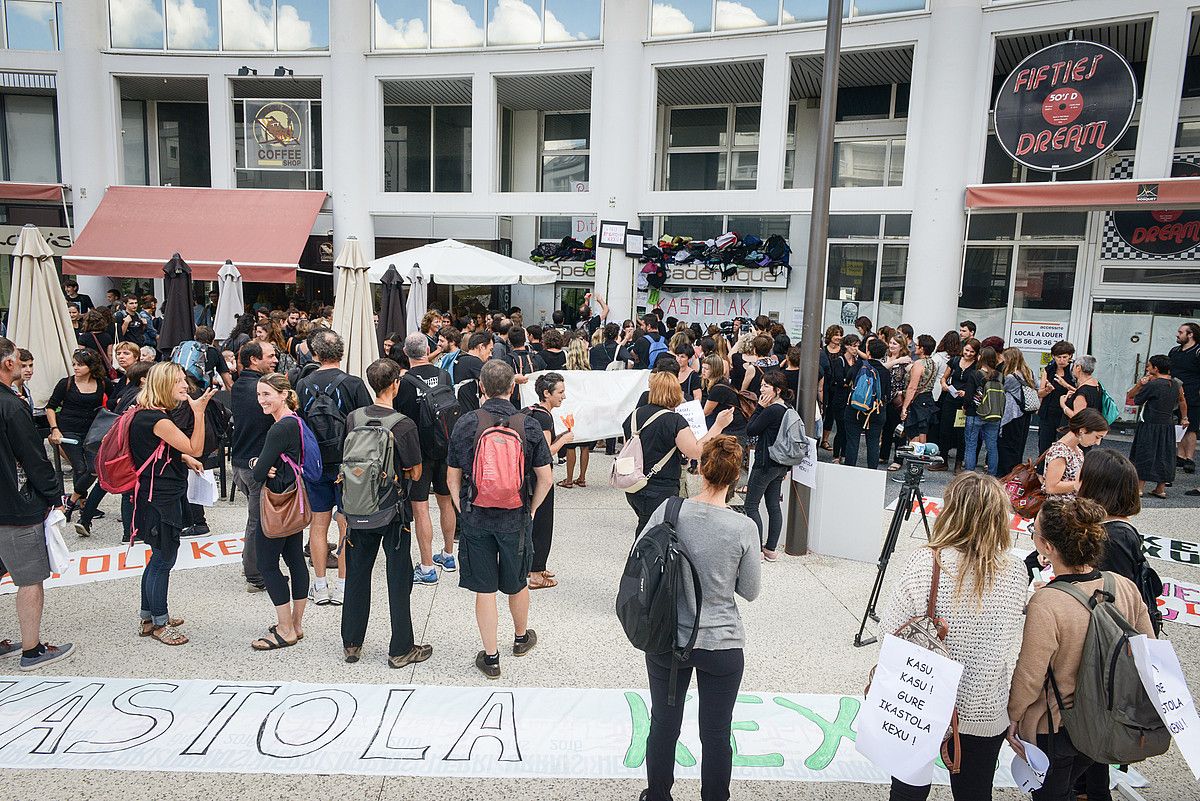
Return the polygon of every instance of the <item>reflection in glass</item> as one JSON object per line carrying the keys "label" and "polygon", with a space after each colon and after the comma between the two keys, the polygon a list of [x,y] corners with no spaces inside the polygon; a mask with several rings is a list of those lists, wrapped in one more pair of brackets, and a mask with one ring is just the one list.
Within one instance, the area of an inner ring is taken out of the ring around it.
{"label": "reflection in glass", "polygon": [[667,189],[672,191],[683,190],[722,190],[726,188],[726,169],[727,153],[723,152],[681,153],[673,153],[669,155],[668,162]]}
{"label": "reflection in glass", "polygon": [[758,151],[750,152],[739,151],[732,154],[732,168],[729,188],[736,190],[752,190],[756,188],[757,182]]}
{"label": "reflection in glass", "polygon": [[598,41],[600,37],[601,0],[545,0],[545,42],[549,43],[573,41]]}
{"label": "reflection in glass", "polygon": [[421,49],[429,47],[429,9],[428,0],[376,0],[374,17],[375,47],[380,50],[395,49]]}
{"label": "reflection in glass", "polygon": [[1072,301],[1077,260],[1077,246],[1063,247],[1023,247],[1019,248],[1013,304],[1014,308],[1070,310]]}
{"label": "reflection in glass", "polygon": [[430,190],[431,172],[431,108],[426,106],[385,106],[384,137],[384,190],[388,192],[426,192]]}
{"label": "reflection in glass", "polygon": [[669,135],[668,146],[672,148],[681,147],[725,147],[728,123],[726,107],[710,107],[708,108],[677,108],[670,111]]}
{"label": "reflection in glass", "polygon": [[145,101],[137,100],[121,100],[121,132],[123,163],[123,183],[129,185],[147,185],[149,180],[148,171],[148,157],[145,115]]}
{"label": "reflection in glass", "polygon": [[572,235],[573,218],[560,216],[544,216],[539,218],[539,241],[549,240],[554,241],[559,241],[564,237]]}
{"label": "reflection in glass", "polygon": [[671,36],[711,31],[712,27],[712,3],[708,0],[657,0],[652,5],[651,36]]}
{"label": "reflection in glass", "polygon": [[572,192],[573,184],[578,181],[587,182],[588,178],[589,157],[585,155],[561,155],[543,157],[542,164],[542,179],[541,192]]}
{"label": "reflection in glass", "polygon": [[874,301],[876,271],[878,254],[876,245],[872,244],[867,245],[831,244],[829,248],[826,300]]}
{"label": "reflection in glass", "polygon": [[1012,247],[968,247],[966,252],[960,298],[960,307],[973,310],[996,309],[1006,309],[1008,305],[1008,291],[1012,252]]}
{"label": "reflection in glass", "polygon": [[1027,212],[1022,215],[1021,239],[1065,239],[1084,238],[1086,231],[1088,216],[1087,212],[1045,212],[1039,213]]}
{"label": "reflection in glass", "polygon": [[707,239],[714,238],[724,233],[724,218],[720,215],[688,215],[686,216],[673,216],[663,218],[663,228],[659,235],[684,236],[689,236],[695,239]]}
{"label": "reflection in glass", "polygon": [[278,0],[278,33],[277,46],[280,51],[328,50],[329,0]]}
{"label": "reflection in glass", "polygon": [[512,45],[540,43],[542,27],[541,13],[541,0],[488,0],[488,14],[487,43],[491,45]]}
{"label": "reflection in glass", "polygon": [[272,0],[222,0],[222,26],[223,48],[229,50],[260,51],[276,49],[275,38],[275,13]]}
{"label": "reflection in glass", "polygon": [[756,235],[765,241],[771,235],[778,234],[787,239],[790,235],[790,215],[772,215],[734,216],[730,215],[727,224],[728,230],[735,231],[744,236],[748,234]]}
{"label": "reflection in glass", "polygon": [[468,106],[443,106],[434,108],[434,192],[464,192],[471,190],[471,147],[472,109]]}
{"label": "reflection in glass", "polygon": [[206,187],[211,186],[208,119],[208,106],[204,103],[178,103],[158,102],[157,107],[159,185]]}
{"label": "reflection in glass", "polygon": [[733,147],[758,147],[759,143],[760,113],[760,107],[755,106],[751,107],[739,107],[735,109],[735,125]]}
{"label": "reflection in glass", "polygon": [[888,186],[899,186],[903,184],[903,179],[905,152],[906,144],[905,139],[894,139],[890,141],[890,151],[888,175]]}
{"label": "reflection in glass", "polygon": [[776,25],[778,21],[779,6],[777,0],[718,0],[716,7],[715,30],[735,30],[756,28]]}
{"label": "reflection in glass", "polygon": [[[828,6],[827,0],[784,0],[782,24],[823,21],[827,18]],[[850,16],[851,0],[843,0],[843,17]]]}
{"label": "reflection in glass", "polygon": [[880,270],[880,294],[877,312],[876,326],[881,327],[885,325],[895,326],[902,322],[908,247],[900,245],[884,245]]}
{"label": "reflection in glass", "polygon": [[1016,213],[977,213],[971,215],[968,228],[967,239],[972,240],[1010,240],[1014,238],[1016,227]]}
{"label": "reflection in glass", "polygon": [[485,9],[483,0],[432,0],[430,12],[431,16],[430,23],[431,46],[435,48],[456,48],[479,47],[484,45],[484,18]]}
{"label": "reflection in glass", "polygon": [[875,238],[879,236],[881,215],[875,214],[834,214],[829,217],[828,231],[831,239],[864,237]]}
{"label": "reflection in glass", "polygon": [[5,133],[6,137],[9,172],[7,179],[12,181],[57,182],[59,178],[59,171],[55,117],[55,98],[46,96],[6,95],[3,99]]}
{"label": "reflection in glass", "polygon": [[218,0],[166,0],[167,44],[168,49],[187,50],[218,50]]}
{"label": "reflection in glass", "polygon": [[590,112],[565,114],[559,113],[546,113],[544,120],[544,131],[543,150],[548,151],[588,149],[590,134]]}
{"label": "reflection in glass", "polygon": [[9,0],[6,6],[8,45],[10,49],[43,50],[56,50],[56,16],[55,7],[53,3],[24,0]]}
{"label": "reflection in glass", "polygon": [[[117,48],[161,50],[164,46],[163,13],[163,0],[109,0],[109,11],[112,47]],[[12,38],[10,33],[10,46],[12,46]],[[10,9],[14,4],[8,3]]]}
{"label": "reflection in glass", "polygon": [[834,142],[834,166],[833,187],[880,187],[884,185],[887,140],[854,141]]}

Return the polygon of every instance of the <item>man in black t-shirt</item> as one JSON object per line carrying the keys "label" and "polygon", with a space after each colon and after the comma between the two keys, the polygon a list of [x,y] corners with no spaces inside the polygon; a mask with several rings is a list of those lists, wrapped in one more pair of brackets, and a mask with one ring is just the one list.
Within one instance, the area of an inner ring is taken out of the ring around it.
{"label": "man in black t-shirt", "polygon": [[640,333],[633,345],[633,351],[635,358],[634,369],[649,369],[653,367],[650,357],[650,353],[654,346],[661,342],[664,352],[667,347],[666,337],[659,330],[661,322],[655,314],[647,314],[642,317],[640,324]]}
{"label": "man in black t-shirt", "polygon": [[[1183,384],[1184,394],[1189,408],[1200,408],[1200,323],[1188,322],[1180,326],[1177,333],[1177,346],[1170,351],[1169,356],[1171,363],[1172,376]],[[1194,458],[1197,445],[1197,433],[1200,428],[1200,414],[1189,415],[1189,426],[1177,449],[1177,463],[1187,473],[1194,473],[1196,469]]]}
{"label": "man in black t-shirt", "polygon": [[464,412],[479,408],[480,402],[478,380],[483,364],[491,358],[494,345],[492,334],[481,330],[471,334],[464,352],[456,360],[455,380],[456,395]]}
{"label": "man in black t-shirt", "polygon": [[89,295],[79,293],[79,285],[75,280],[69,279],[63,283],[64,294],[68,304],[74,305],[79,311],[81,316],[95,307]]}
{"label": "man in black t-shirt", "polygon": [[[576,324],[577,329],[586,331],[590,338],[607,320],[609,313],[609,308],[603,299],[589,292],[585,294],[585,301],[580,307],[580,319]],[[600,306],[600,314],[593,314],[591,307],[593,300]]]}
{"label": "man in black t-shirt", "polygon": [[545,369],[545,363],[541,356],[527,347],[527,336],[526,329],[515,325],[509,332],[509,347],[508,359],[516,374],[515,380],[517,387],[511,400],[514,406],[520,407],[520,385],[528,382],[528,375]]}

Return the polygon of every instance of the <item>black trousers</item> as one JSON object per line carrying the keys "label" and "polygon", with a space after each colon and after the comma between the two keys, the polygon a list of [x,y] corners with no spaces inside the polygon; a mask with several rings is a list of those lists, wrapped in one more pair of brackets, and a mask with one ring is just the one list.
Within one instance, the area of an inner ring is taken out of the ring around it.
{"label": "black trousers", "polygon": [[397,518],[387,525],[376,529],[350,529],[347,538],[347,570],[341,625],[341,634],[344,647],[359,647],[363,645],[370,615],[372,575],[377,554],[383,546],[391,628],[388,656],[402,656],[410,652],[414,644],[414,633],[411,619],[410,598],[414,565],[411,556],[411,529]]}
{"label": "black trousers", "polygon": [[[303,531],[281,538],[268,538],[262,532],[260,524],[256,537],[256,559],[258,568],[273,606],[282,606],[292,600],[304,600],[309,592],[309,579],[308,566],[303,554]],[[286,565],[289,575],[285,577],[280,568],[281,559]]]}
{"label": "black trousers", "polygon": [[671,666],[670,654],[647,655],[646,660],[651,698],[651,724],[647,741],[646,764],[649,793],[647,801],[670,801],[674,778],[675,752],[685,708],[684,701],[694,668],[697,675],[699,731],[702,749],[701,772],[701,801],[727,801],[731,795],[729,790],[732,767],[731,720],[744,669],[743,649],[713,650],[694,650],[689,660],[680,664],[677,675],[676,704],[672,707],[667,704]]}
{"label": "black trousers", "polygon": [[858,466],[858,458],[860,450],[860,437],[865,434],[866,450],[866,458],[864,466],[869,469],[879,469],[878,463],[883,422],[878,414],[872,415],[869,428],[863,428],[863,418],[852,407],[846,407],[838,434],[845,432],[843,465]]}
{"label": "black trousers", "polygon": [[533,560],[531,572],[540,572],[546,570],[548,557],[552,544],[554,521],[554,490],[552,485],[549,493],[533,517],[532,526]]}
{"label": "black trousers", "polygon": [[891,455],[893,447],[901,447],[904,443],[904,435],[897,435],[896,430],[900,423],[900,409],[891,403],[887,403],[883,414],[876,417],[882,417],[881,446],[879,454],[879,463],[887,463],[892,460]]}
{"label": "black trousers", "polygon": [[635,536],[642,531],[646,523],[658,507],[668,498],[678,494],[677,481],[676,487],[672,490],[658,488],[649,485],[636,493],[626,493],[625,497],[637,516],[637,525]]}
{"label": "black trousers", "polygon": [[1007,475],[1024,460],[1024,455],[1030,427],[1031,414],[1023,414],[1001,427],[998,449],[999,453],[998,476],[1002,477]]}
{"label": "black trousers", "polygon": [[[1005,739],[1005,733],[990,737],[984,737],[962,734],[960,738],[961,753],[960,772],[949,777],[954,801],[989,801],[992,797],[992,787],[998,756]],[[930,792],[930,786],[913,786],[892,778],[890,801],[926,801]]]}
{"label": "black trousers", "polygon": [[954,424],[957,413],[961,406],[944,391],[939,401],[940,413],[938,442],[941,456],[949,463],[949,454],[951,450],[956,450],[956,462],[961,463],[962,459],[964,440],[964,428],[956,428]]}
{"label": "black trousers", "polygon": [[62,443],[61,448],[67,456],[72,469],[73,492],[80,496],[86,496],[96,478],[92,472],[92,466],[85,453],[82,444],[87,432],[63,432],[62,437],[77,440],[77,444]]}
{"label": "black trousers", "polygon": [[1049,757],[1049,768],[1042,787],[1032,793],[1033,801],[1075,801],[1075,784],[1095,762],[1076,750],[1066,729],[1061,729],[1055,734],[1038,734],[1037,744]]}
{"label": "black trousers", "polygon": [[1061,413],[1046,418],[1038,417],[1038,432],[1039,454],[1045,452],[1058,438],[1058,428],[1063,422]]}

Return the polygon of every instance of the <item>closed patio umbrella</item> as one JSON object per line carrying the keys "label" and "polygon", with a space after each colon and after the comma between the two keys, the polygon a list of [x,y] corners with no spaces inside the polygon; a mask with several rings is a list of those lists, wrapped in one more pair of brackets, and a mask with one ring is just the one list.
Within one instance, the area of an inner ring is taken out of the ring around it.
{"label": "closed patio umbrella", "polygon": [[245,312],[242,277],[240,272],[228,259],[218,272],[218,288],[219,296],[213,324],[217,342],[223,341],[231,335],[238,316]]}
{"label": "closed patio umbrella", "polygon": [[419,264],[414,264],[408,272],[408,278],[410,285],[406,307],[407,319],[406,333],[410,334],[418,331],[422,318],[428,309],[428,287],[426,277]]}
{"label": "closed patio umbrella", "polygon": [[178,344],[195,338],[195,324],[193,314],[191,269],[181,257],[179,253],[175,253],[163,269],[164,283],[163,321],[157,342],[157,348],[163,352],[169,352]]}
{"label": "closed patio umbrella", "polygon": [[335,298],[333,328],[344,340],[345,350],[341,366],[348,374],[365,379],[365,369],[379,357],[379,346],[374,328],[373,292],[367,276],[367,264],[364,259],[357,239],[351,235],[347,240],[335,261]]}
{"label": "closed patio umbrella", "polygon": [[383,343],[387,334],[394,332],[406,332],[406,316],[403,295],[403,280],[393,264],[388,269],[381,278],[381,301],[377,331],[377,339],[381,354],[383,354]]}
{"label": "closed patio umbrella", "polygon": [[53,259],[54,254],[37,228],[27,223],[22,229],[12,253],[13,266],[7,336],[16,346],[30,350],[35,357],[37,368],[29,384],[30,393],[35,406],[44,407],[56,383],[72,373],[72,355],[78,345],[72,329],[65,298],[60,287]]}

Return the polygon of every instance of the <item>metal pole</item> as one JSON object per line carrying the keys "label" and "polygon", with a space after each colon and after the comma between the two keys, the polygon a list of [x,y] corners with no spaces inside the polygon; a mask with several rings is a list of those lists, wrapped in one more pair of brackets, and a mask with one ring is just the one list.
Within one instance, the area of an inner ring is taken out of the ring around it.
{"label": "metal pole", "polygon": [[[815,431],[820,350],[822,343],[821,325],[825,291],[830,190],[832,178],[834,133],[843,0],[829,0],[822,81],[820,115],[817,143],[801,339],[802,354],[797,409],[804,419],[807,430]],[[789,505],[789,522],[785,550],[789,555],[803,555],[808,551],[809,519],[811,490],[803,485],[794,484]]]}

